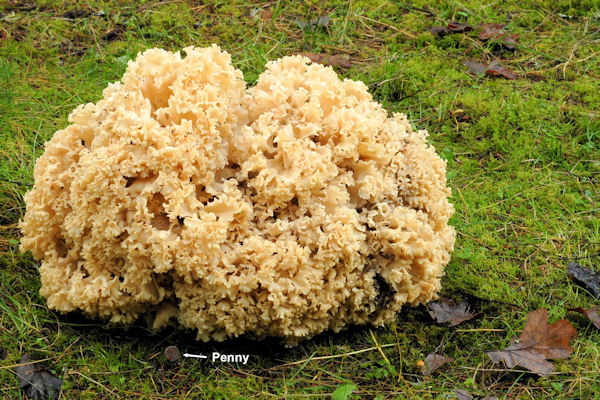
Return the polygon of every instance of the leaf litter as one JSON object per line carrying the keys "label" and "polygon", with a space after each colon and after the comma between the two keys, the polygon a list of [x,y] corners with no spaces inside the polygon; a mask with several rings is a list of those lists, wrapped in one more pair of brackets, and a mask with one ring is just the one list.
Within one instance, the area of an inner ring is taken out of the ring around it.
{"label": "leaf litter", "polygon": [[352,63],[349,57],[344,55],[335,54],[317,53],[299,53],[308,58],[313,62],[322,64],[328,66],[334,66],[344,68],[346,69],[351,67]]}
{"label": "leaf litter", "polygon": [[478,313],[474,313],[469,310],[469,304],[467,300],[463,299],[458,304],[453,301],[446,298],[441,298],[439,302],[433,302],[427,304],[430,316],[438,323],[441,324],[448,322],[450,327],[452,327],[471,319],[480,314]]}
{"label": "leaf litter", "polygon": [[582,308],[568,308],[567,310],[580,313],[584,315],[593,323],[596,328],[600,329],[600,306],[596,306],[598,307],[593,307],[588,309]]}
{"label": "leaf litter", "polygon": [[27,354],[23,354],[19,364],[15,369],[16,374],[21,388],[24,394],[29,398],[39,400],[57,400],[61,391],[62,380],[49,371],[46,363],[32,363]]}
{"label": "leaf litter", "polygon": [[511,70],[503,66],[497,61],[493,61],[488,64],[470,60],[468,60],[463,63],[467,68],[470,73],[478,76],[482,75],[486,75],[494,77],[501,77],[512,80],[518,79],[518,76]]}
{"label": "leaf litter", "polygon": [[594,297],[600,299],[600,273],[591,270],[582,266],[576,262],[569,262],[567,270],[567,274],[570,279],[578,285],[584,288],[590,292]]}
{"label": "leaf litter", "polygon": [[519,338],[513,338],[510,345],[503,350],[492,351],[487,353],[491,360],[495,363],[504,362],[507,368],[522,367],[541,376],[546,376],[554,370],[554,364],[548,359],[566,359],[572,354],[574,350],[569,343],[578,333],[569,321],[564,319],[548,325],[548,311],[544,309],[539,309],[528,314],[526,324]]}
{"label": "leaf litter", "polygon": [[519,35],[515,34],[510,34],[504,29],[505,25],[500,24],[496,23],[483,23],[478,26],[481,30],[478,38],[485,41],[490,40],[497,42],[507,49],[515,51]]}
{"label": "leaf litter", "polygon": [[453,33],[462,33],[467,32],[473,30],[473,27],[468,24],[462,24],[458,22],[454,21],[450,21],[446,26],[435,26],[431,28],[430,32],[439,36],[442,36]]}
{"label": "leaf litter", "polygon": [[427,369],[423,372],[426,377],[444,365],[450,363],[454,361],[454,358],[445,356],[434,352],[427,355],[426,360]]}
{"label": "leaf litter", "polygon": [[473,399],[472,395],[466,390],[462,389],[458,389],[454,391],[456,392],[455,393],[457,400],[469,400]]}

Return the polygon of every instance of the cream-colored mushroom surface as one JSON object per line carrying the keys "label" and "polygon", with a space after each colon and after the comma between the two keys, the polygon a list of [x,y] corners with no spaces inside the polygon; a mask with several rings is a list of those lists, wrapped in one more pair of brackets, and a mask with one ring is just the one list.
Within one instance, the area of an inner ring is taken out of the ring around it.
{"label": "cream-colored mushroom surface", "polygon": [[363,83],[339,78],[333,70],[296,55],[269,62],[254,87],[247,88],[242,72],[232,66],[230,55],[214,45],[208,48],[185,48],[182,53],[149,49],[130,62],[121,81],[107,86],[100,101],[78,106],[69,117],[70,126],[56,132],[35,165],[33,188],[25,195],[26,213],[21,223],[23,251],[30,250],[40,261],[41,291],[50,308],[63,312],[77,311],[115,323],[127,324],[146,314],[152,316],[154,330],[173,323],[197,331],[198,340],[220,340],[241,335],[281,337],[293,344],[327,330],[338,331],[351,324],[381,325],[392,320],[403,305],[424,303],[435,297],[456,236],[448,221],[453,212],[446,183],[446,164],[426,142],[426,131],[414,131],[404,114],[389,115],[372,97]]}

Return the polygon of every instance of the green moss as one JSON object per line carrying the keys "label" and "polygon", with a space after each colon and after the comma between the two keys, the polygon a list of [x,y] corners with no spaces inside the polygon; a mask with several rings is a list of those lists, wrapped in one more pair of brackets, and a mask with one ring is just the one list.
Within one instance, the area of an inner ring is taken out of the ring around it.
{"label": "green moss", "polygon": [[[4,366],[16,363],[24,351],[49,360],[64,381],[64,398],[157,398],[158,394],[213,398],[261,398],[300,395],[328,396],[342,383],[350,381],[358,385],[357,397],[440,398],[461,388],[481,396],[517,397],[592,398],[600,389],[595,378],[600,371],[600,334],[588,321],[565,312],[564,307],[590,307],[595,300],[566,278],[565,267],[571,258],[591,268],[600,249],[600,224],[597,218],[600,134],[597,53],[598,3],[593,1],[559,1],[551,11],[545,1],[533,0],[490,3],[416,0],[410,3],[357,1],[255,3],[239,0],[235,2],[96,2],[77,5],[64,1],[39,1],[36,10],[3,10],[0,51],[0,281],[4,289],[0,295],[0,347]],[[43,151],[43,142],[66,125],[69,112],[78,104],[100,100],[104,86],[120,78],[128,61],[140,51],[157,45],[175,51],[189,45],[205,46],[215,42],[232,53],[232,60],[252,85],[268,60],[298,52],[347,54],[354,64],[349,70],[336,69],[342,77],[364,80],[377,100],[390,111],[405,112],[417,129],[428,129],[431,143],[448,162],[448,177],[457,214],[451,219],[458,232],[456,248],[443,280],[443,296],[459,297],[469,293],[480,316],[455,329],[433,325],[424,307],[406,308],[392,326],[372,330],[391,367],[377,350],[355,354],[351,352],[375,346],[368,328],[355,328],[336,334],[326,333],[289,351],[270,341],[258,343],[242,339],[207,345],[195,342],[193,333],[178,330],[156,334],[139,327],[110,328],[76,315],[60,315],[48,310],[39,294],[39,278],[32,256],[19,254],[17,222],[24,210],[21,195],[31,186],[33,162]],[[484,353],[507,344],[522,328],[528,311],[548,307],[551,321],[568,317],[579,331],[573,357],[555,364],[563,374],[537,380],[527,374],[491,372],[494,367]],[[478,41],[476,32],[438,37],[428,32],[433,25],[444,25],[450,18],[476,26],[482,22],[506,23],[508,31],[521,35],[516,53]],[[191,352],[210,352],[213,348],[253,354],[249,366],[210,365],[193,359],[170,365],[161,354],[169,343]],[[498,60],[521,76],[517,81],[470,76],[462,62],[468,60]],[[433,378],[422,378],[415,363],[435,349],[456,359],[452,366],[436,372]],[[19,396],[15,374],[0,368],[3,397]],[[300,29],[295,22],[327,15],[332,19],[326,28]],[[78,7],[106,13],[69,20],[61,15]],[[347,354],[288,366],[279,365],[309,358]],[[273,16],[263,20],[260,12],[270,6]],[[104,35],[116,28],[119,33],[107,39]]]}

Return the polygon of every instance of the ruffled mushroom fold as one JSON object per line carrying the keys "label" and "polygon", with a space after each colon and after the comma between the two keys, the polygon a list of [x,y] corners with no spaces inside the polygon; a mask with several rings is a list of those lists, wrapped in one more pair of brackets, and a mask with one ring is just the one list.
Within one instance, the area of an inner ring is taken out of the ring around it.
{"label": "ruffled mushroom fold", "polygon": [[351,324],[369,323],[378,326],[391,321],[403,305],[424,303],[435,297],[455,240],[455,230],[447,223],[453,212],[446,183],[446,164],[426,142],[426,131],[414,131],[403,113],[390,115],[371,96],[363,82],[340,80],[333,70],[296,55],[269,62],[254,87],[246,88],[242,72],[232,67],[230,55],[214,45],[208,48],[185,48],[185,56],[159,49],[149,49],[130,62],[121,81],[107,86],[100,101],[79,106],[69,115],[70,126],[55,133],[35,165],[33,189],[25,195],[26,213],[21,224],[23,248],[41,260],[41,291],[50,308],[63,312],[80,310],[88,315],[124,324],[150,314],[154,330],[174,323],[197,331],[199,340],[220,340],[241,335],[283,337],[290,345],[326,330],[338,331]]}

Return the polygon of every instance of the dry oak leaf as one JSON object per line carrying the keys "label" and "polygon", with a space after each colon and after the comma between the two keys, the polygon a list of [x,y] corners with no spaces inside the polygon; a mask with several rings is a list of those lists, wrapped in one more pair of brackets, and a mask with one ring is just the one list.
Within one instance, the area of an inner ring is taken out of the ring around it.
{"label": "dry oak leaf", "polygon": [[599,330],[600,328],[600,307],[594,307],[592,308],[587,309],[581,308],[568,308],[569,312],[570,311],[581,313],[585,315]]}
{"label": "dry oak leaf", "polygon": [[463,299],[457,304],[453,301],[449,300],[445,298],[441,298],[439,302],[428,303],[427,306],[429,309],[429,314],[437,323],[441,324],[446,322],[450,322],[449,326],[452,327],[471,319],[478,315],[478,313],[472,313],[469,309],[469,303]]}
{"label": "dry oak leaf", "polygon": [[434,353],[430,353],[426,358],[427,369],[424,371],[424,375],[426,376],[432,373],[436,370],[442,366],[455,360],[451,357],[447,357],[441,354]]}
{"label": "dry oak leaf", "polygon": [[577,331],[568,320],[564,319],[548,325],[548,313],[546,309],[539,309],[528,314],[526,324],[518,340],[513,339],[508,347],[503,350],[493,351],[486,353],[494,363],[504,362],[508,368],[521,367],[541,376],[546,376],[554,370],[554,365],[547,359],[567,359],[575,350],[568,344],[576,336]]}

